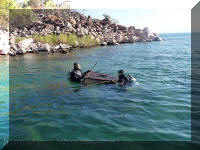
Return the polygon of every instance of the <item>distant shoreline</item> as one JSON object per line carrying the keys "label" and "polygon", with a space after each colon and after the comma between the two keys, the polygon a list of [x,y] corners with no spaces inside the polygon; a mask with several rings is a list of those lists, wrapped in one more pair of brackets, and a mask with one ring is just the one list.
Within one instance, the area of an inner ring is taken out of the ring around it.
{"label": "distant shoreline", "polygon": [[[58,12],[53,10],[49,11],[37,10],[33,10],[33,12],[26,12],[26,10],[17,10],[17,14],[14,9],[10,14],[10,26],[9,33],[1,30],[0,34],[3,39],[0,45],[5,45],[0,48],[0,55],[8,55],[13,56],[22,55],[28,53],[37,53],[41,52],[54,53],[68,53],[72,51],[76,48],[84,48],[96,46],[117,45],[125,43],[143,42],[162,41],[163,39],[157,34],[150,31],[147,27],[143,29],[137,29],[133,26],[128,27],[115,23],[109,15],[105,15],[103,20],[96,19],[92,19],[91,16],[86,17],[78,12],[72,11],[65,11],[63,10]],[[31,21],[28,17],[32,17],[33,15],[36,19]],[[24,13],[27,16],[23,16]],[[9,45],[7,44],[9,39]]]}

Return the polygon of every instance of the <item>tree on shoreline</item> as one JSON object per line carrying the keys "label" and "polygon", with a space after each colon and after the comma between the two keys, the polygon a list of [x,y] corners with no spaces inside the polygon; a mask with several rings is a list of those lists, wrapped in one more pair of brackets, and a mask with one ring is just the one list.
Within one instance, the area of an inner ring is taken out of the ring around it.
{"label": "tree on shoreline", "polygon": [[[8,28],[9,16],[9,10],[16,9],[70,9],[69,1],[68,0],[64,0],[64,2],[60,4],[56,4],[52,1],[54,0],[25,0],[22,2],[18,0],[0,0],[0,27],[7,28]],[[20,14],[20,12],[16,14],[21,15]],[[14,15],[16,16],[18,15]]]}

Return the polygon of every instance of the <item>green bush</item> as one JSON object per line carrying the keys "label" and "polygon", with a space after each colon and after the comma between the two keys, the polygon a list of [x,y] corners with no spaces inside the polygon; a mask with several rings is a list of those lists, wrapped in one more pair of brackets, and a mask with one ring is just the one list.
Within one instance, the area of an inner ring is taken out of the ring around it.
{"label": "green bush", "polygon": [[10,9],[9,14],[9,22],[10,28],[22,28],[26,26],[31,24],[32,21],[36,21],[37,19],[37,17],[35,13],[30,9]]}
{"label": "green bush", "polygon": [[65,44],[72,45],[70,46],[75,46],[76,42],[77,40],[78,42],[78,37],[74,34],[67,35],[65,34],[60,34],[59,37],[59,42]]}
{"label": "green bush", "polygon": [[26,38],[22,37],[17,37],[15,40],[16,43],[18,43]]}
{"label": "green bush", "polygon": [[45,36],[37,35],[33,37],[36,42],[47,43],[49,43],[47,44],[54,46],[52,45],[57,45],[59,43],[59,39],[58,36],[57,36],[53,34],[50,34]]}
{"label": "green bush", "polygon": [[67,35],[65,34],[56,35],[54,34],[49,34],[45,36],[37,35],[36,35],[33,37],[36,42],[46,43],[53,46],[54,45],[58,45],[59,43],[71,45],[69,46],[75,46],[76,44],[77,41],[79,44],[78,46],[81,47],[88,47],[93,46],[98,44],[98,42],[94,39],[91,38],[91,36],[79,37],[74,34]]}

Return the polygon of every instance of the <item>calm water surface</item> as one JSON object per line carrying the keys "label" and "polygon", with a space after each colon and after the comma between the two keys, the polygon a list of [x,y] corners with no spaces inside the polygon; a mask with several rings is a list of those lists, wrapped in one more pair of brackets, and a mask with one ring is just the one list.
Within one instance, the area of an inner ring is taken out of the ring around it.
{"label": "calm water surface", "polygon": [[[87,49],[76,50],[69,55],[53,54],[26,55],[22,57],[12,57],[9,62],[10,80],[10,134],[13,139],[34,140],[109,140],[132,141],[189,141],[191,138],[191,78],[191,47],[190,34],[165,34],[161,35],[166,41],[160,42],[125,44],[114,46],[99,47]],[[66,77],[67,71],[71,69],[74,61],[80,62],[84,71],[90,69],[98,61],[94,71],[115,75],[119,69],[123,69],[133,76],[137,79],[137,83],[122,88],[115,85],[105,85],[83,86],[79,84],[71,82]],[[4,58],[0,58],[0,90],[0,138],[8,136],[8,61]]]}

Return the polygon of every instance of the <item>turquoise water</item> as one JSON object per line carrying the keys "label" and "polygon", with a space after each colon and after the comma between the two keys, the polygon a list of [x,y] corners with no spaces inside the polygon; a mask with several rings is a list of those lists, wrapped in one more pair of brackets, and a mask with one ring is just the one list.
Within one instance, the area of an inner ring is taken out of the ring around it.
{"label": "turquoise water", "polygon": [[1,149],[2,145],[6,144],[8,139],[8,133],[9,135],[8,129],[9,123],[8,119],[9,105],[9,74],[8,70],[9,66],[9,61],[8,57],[0,57],[0,147]]}
{"label": "turquoise water", "polygon": [[[87,49],[76,50],[72,53],[68,55],[56,54],[41,54],[37,55],[33,54],[27,55],[20,57],[13,57],[9,59],[10,83],[10,134],[12,139],[29,140],[37,141],[40,140],[90,140],[111,141],[115,140],[124,141],[191,141],[191,82],[190,78],[191,74],[191,47],[190,34],[164,34],[160,36],[166,41],[160,42],[125,44],[114,46],[98,47]],[[122,88],[115,85],[103,85],[83,86],[69,81],[66,76],[67,71],[72,68],[73,62],[76,61],[81,64],[84,71],[90,69],[98,61],[94,71],[115,75],[119,69],[123,69],[127,71],[137,79],[137,83]],[[0,72],[3,72],[3,78],[1,86],[0,105],[1,109],[0,122],[3,126],[0,126],[0,137],[6,137],[8,134],[8,105],[8,77],[6,76],[8,64],[4,58],[0,58],[1,64]]]}

